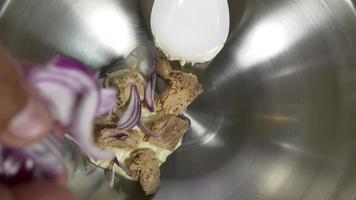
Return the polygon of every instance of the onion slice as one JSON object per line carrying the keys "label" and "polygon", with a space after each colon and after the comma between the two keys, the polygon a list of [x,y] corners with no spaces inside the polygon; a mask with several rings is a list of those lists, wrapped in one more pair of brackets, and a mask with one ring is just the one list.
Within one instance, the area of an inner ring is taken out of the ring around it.
{"label": "onion slice", "polygon": [[114,158],[113,162],[125,172],[128,176],[132,177],[133,175],[132,171],[122,163],[116,158]]}
{"label": "onion slice", "polygon": [[118,128],[120,128],[127,124],[130,119],[133,118],[135,113],[133,111],[135,110],[135,106],[137,106],[137,102],[136,95],[134,93],[134,89],[135,91],[134,85],[131,86],[130,97],[130,101],[126,110],[120,119],[118,123]]}
{"label": "onion slice", "polygon": [[131,170],[123,164],[116,158],[114,158],[111,163],[111,167],[106,169],[105,169],[104,173],[107,179],[110,186],[111,187],[113,187],[115,182],[115,176],[114,165],[116,165],[122,169],[129,177],[133,176],[133,174]]}
{"label": "onion slice", "polygon": [[[62,57],[57,57],[41,68],[32,69],[26,74],[29,81],[38,91],[41,97],[46,101],[57,124],[68,132],[73,139],[84,153],[97,160],[113,160],[114,156],[110,153],[99,149],[95,146],[92,136],[93,132],[93,122],[96,116],[105,114],[113,109],[117,100],[115,90],[108,88],[100,90],[93,73],[81,63],[73,59]],[[18,149],[12,149],[0,146],[0,182],[7,184],[17,184],[25,181],[29,181],[41,179],[54,179],[59,176],[65,175],[66,171],[63,155],[64,151],[62,144],[53,134],[37,143]]]}
{"label": "onion slice", "polygon": [[158,137],[157,133],[154,132],[150,130],[143,125],[141,121],[139,121],[137,125],[140,130],[147,135],[151,137]]}
{"label": "onion slice", "polygon": [[92,175],[95,171],[96,173],[96,171],[98,168],[98,166],[94,165],[89,165],[91,166],[87,167],[85,175]]}
{"label": "onion slice", "polygon": [[49,62],[43,69],[35,71],[31,74],[30,80],[39,91],[41,95],[48,103],[54,117],[58,123],[62,125],[71,136],[75,139],[82,151],[91,157],[96,160],[112,160],[114,156],[110,153],[99,149],[95,146],[92,136],[93,128],[93,123],[96,116],[105,114],[111,111],[114,107],[116,103],[116,94],[115,90],[109,88],[100,90],[93,73],[89,70],[81,63],[73,59],[62,57],[57,57]]}
{"label": "onion slice", "polygon": [[66,69],[79,71],[84,74],[85,74],[89,77],[95,78],[93,77],[95,77],[93,73],[89,70],[87,66],[75,59],[58,55],[49,62],[48,65],[54,66],[54,67],[62,69]]}
{"label": "onion slice", "polygon": [[108,182],[110,187],[112,188],[114,186],[115,180],[115,173],[113,165],[114,163],[112,162],[111,168],[108,168],[104,170],[104,173],[106,178]]}
{"label": "onion slice", "polygon": [[125,133],[120,133],[107,137],[112,140],[117,140],[126,141],[128,139],[129,135]]}
{"label": "onion slice", "polygon": [[103,78],[103,82],[102,86],[105,88],[109,88],[110,86],[110,81],[108,76],[105,76],[104,80]]}
{"label": "onion slice", "polygon": [[66,170],[64,162],[63,146],[59,140],[59,139],[52,135],[49,135],[48,137],[34,144],[18,149],[12,149],[4,147],[0,147],[0,182],[6,184],[18,184],[23,182],[27,182],[35,180],[52,180],[59,176],[66,174]]}
{"label": "onion slice", "polygon": [[145,92],[145,101],[147,105],[150,112],[154,112],[155,110],[155,106],[154,97],[156,82],[157,74],[154,72],[153,72],[147,84]]}
{"label": "onion slice", "polygon": [[97,98],[97,92],[92,90],[85,95],[85,97],[80,98],[76,107],[73,117],[73,124],[69,127],[68,132],[75,138],[83,152],[87,154],[96,160],[110,160],[114,157],[112,154],[106,151],[101,150],[96,147],[93,141],[92,135],[93,129],[93,123],[95,119],[96,111],[96,107],[94,106],[98,104]]}
{"label": "onion slice", "polygon": [[33,83],[38,90],[41,96],[46,100],[48,104],[52,114],[56,121],[65,127],[69,126],[72,122],[72,111],[74,108],[77,99],[80,94],[75,92],[71,86],[71,83],[67,83],[63,80],[51,78],[46,79],[44,78],[40,78],[38,79],[33,79],[32,83]]}
{"label": "onion slice", "polygon": [[115,106],[117,102],[116,96],[117,94],[116,90],[112,88],[106,88],[100,90],[100,96],[98,109],[96,112],[96,116],[101,116],[106,114],[112,111],[112,110]]}
{"label": "onion slice", "polygon": [[139,93],[137,88],[136,85],[132,85],[131,88],[130,101],[128,106],[121,119],[119,120],[117,128],[121,130],[127,130],[131,129],[136,126],[136,125],[139,121],[141,117],[141,105]]}

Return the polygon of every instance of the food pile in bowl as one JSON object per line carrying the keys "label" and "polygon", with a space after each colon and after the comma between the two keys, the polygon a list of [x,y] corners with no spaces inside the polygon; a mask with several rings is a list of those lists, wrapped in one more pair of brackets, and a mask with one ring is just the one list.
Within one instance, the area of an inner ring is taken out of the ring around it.
{"label": "food pile in bowl", "polygon": [[[99,117],[95,120],[95,143],[101,148],[111,152],[115,155],[115,159],[111,161],[91,160],[101,167],[106,168],[109,175],[110,184],[113,185],[115,172],[128,179],[138,181],[147,195],[156,193],[160,185],[160,171],[159,167],[165,162],[167,157],[175,151],[181,144],[182,139],[190,126],[190,121],[183,113],[202,91],[202,87],[198,79],[195,75],[178,70],[173,70],[168,61],[162,58],[157,58],[156,63],[155,70],[147,80],[140,74],[135,66],[118,70],[109,74],[102,81],[103,87],[114,87],[117,91],[117,103],[112,112],[105,116]],[[158,94],[155,90],[157,75],[166,81],[166,88],[162,93]]]}

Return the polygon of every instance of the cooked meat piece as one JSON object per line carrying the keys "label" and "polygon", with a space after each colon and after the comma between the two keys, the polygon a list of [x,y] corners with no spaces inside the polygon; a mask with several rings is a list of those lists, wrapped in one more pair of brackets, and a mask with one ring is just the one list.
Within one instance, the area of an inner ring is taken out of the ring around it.
{"label": "cooked meat piece", "polygon": [[138,149],[132,152],[129,157],[127,162],[130,170],[132,171],[133,175],[133,179],[138,180],[140,183],[146,195],[150,195],[155,193],[158,191],[160,184],[160,178],[159,161],[156,157],[156,153],[152,150],[148,148],[143,148],[145,149]]}
{"label": "cooked meat piece", "polygon": [[169,78],[170,83],[166,90],[159,96],[156,102],[156,107],[158,111],[163,110],[167,114],[173,114],[177,115],[181,113],[186,110],[187,106],[191,104],[194,99],[202,92],[202,87],[198,80],[196,76],[192,74],[179,71],[172,71]]}
{"label": "cooked meat piece", "polygon": [[123,131],[116,129],[103,129],[98,135],[97,133],[96,142],[97,146],[103,148],[107,147],[120,148],[136,148],[141,140],[142,140],[143,136],[139,131],[133,130],[127,131]]}
{"label": "cooked meat piece", "polygon": [[111,85],[115,86],[118,90],[118,97],[121,104],[118,105],[118,107],[122,107],[126,104],[130,97],[131,89],[131,85],[134,84],[137,86],[140,96],[141,100],[142,99],[144,98],[144,94],[145,86],[144,80],[140,74],[133,68],[129,68],[127,72],[123,72],[120,76],[114,77],[113,76],[110,80]]}
{"label": "cooked meat piece", "polygon": [[95,136],[98,133],[102,132],[100,131],[106,128],[108,129],[117,127],[117,124],[113,121],[112,120],[107,118],[108,117],[98,117],[97,119],[96,117],[94,124],[95,124],[94,129]]}
{"label": "cooked meat piece", "polygon": [[169,79],[171,82],[171,86],[175,88],[183,89],[184,88],[189,87],[192,92],[197,95],[201,93],[201,86],[199,82],[197,77],[193,74],[191,73],[187,73],[180,71],[173,71]]}
{"label": "cooked meat piece", "polygon": [[161,76],[166,79],[169,79],[170,75],[172,71],[172,67],[171,66],[167,60],[163,58],[157,58],[156,61],[156,72]]}
{"label": "cooked meat piece", "polygon": [[150,137],[148,140],[150,143],[163,148],[173,151],[175,150],[177,145],[187,131],[190,125],[189,119],[188,119],[184,117],[172,115],[168,115],[166,116],[160,120],[154,123],[152,130],[158,134],[158,137],[154,138],[155,137]]}

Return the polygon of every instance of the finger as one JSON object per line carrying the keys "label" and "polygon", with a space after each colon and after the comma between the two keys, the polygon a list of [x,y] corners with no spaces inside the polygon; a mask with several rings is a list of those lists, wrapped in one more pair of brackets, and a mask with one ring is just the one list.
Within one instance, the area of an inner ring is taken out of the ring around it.
{"label": "finger", "polygon": [[0,119],[0,130],[4,130],[13,116],[22,109],[25,104],[27,100],[28,95],[25,84],[24,79],[15,61],[11,59],[9,55],[8,55],[0,49],[0,108],[1,112]]}
{"label": "finger", "polygon": [[0,143],[6,146],[13,147],[20,147],[38,140],[48,134],[52,125],[52,119],[50,113],[42,99],[38,95],[35,91],[30,91],[29,97],[27,102],[23,109],[15,115],[11,121],[10,121],[6,131],[0,135]]}
{"label": "finger", "polygon": [[3,200],[13,200],[13,198],[10,192],[7,187],[4,186],[0,184],[0,199]]}
{"label": "finger", "polygon": [[9,147],[19,147],[32,142],[42,137],[48,132],[51,121],[49,114],[40,98],[35,93],[32,88],[32,92],[28,87],[22,72],[15,61],[7,54],[0,49],[0,108],[1,112],[0,119],[0,144]]}
{"label": "finger", "polygon": [[65,133],[66,133],[65,129],[62,125],[54,123],[52,129],[53,134],[57,137],[62,140],[65,138]]}
{"label": "finger", "polygon": [[65,174],[59,175],[58,176],[54,178],[54,182],[61,185],[65,185],[68,181],[68,176],[65,172]]}
{"label": "finger", "polygon": [[74,200],[75,198],[72,192],[71,192],[66,188],[63,186],[58,185],[54,183],[46,182],[36,182],[38,183],[25,184],[19,185],[12,188],[11,189],[14,200]]}

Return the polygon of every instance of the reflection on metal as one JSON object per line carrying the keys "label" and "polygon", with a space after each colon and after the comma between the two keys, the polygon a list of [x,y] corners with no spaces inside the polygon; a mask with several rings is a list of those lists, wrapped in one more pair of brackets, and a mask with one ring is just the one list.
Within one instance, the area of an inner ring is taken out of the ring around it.
{"label": "reflection on metal", "polygon": [[278,123],[294,123],[298,122],[298,119],[295,117],[283,115],[274,115],[262,114],[258,114],[257,117],[258,118],[271,121]]}
{"label": "reflection on metal", "polygon": [[349,4],[350,8],[353,10],[354,14],[356,14],[355,3],[354,4],[353,0],[345,0],[345,2]]}
{"label": "reflection on metal", "polygon": [[[279,54],[284,53],[298,43],[301,39],[305,39],[308,34],[314,34],[315,28],[325,26],[331,11],[332,10],[328,10],[329,6],[327,2],[324,4],[317,4],[313,1],[301,1],[297,3],[288,1],[286,1],[279,4],[265,16],[259,17],[257,19],[247,30],[244,34],[244,38],[238,48],[236,58],[240,68],[242,69],[246,69],[268,61],[278,56]],[[324,6],[325,12],[315,12],[315,9],[319,8]],[[314,13],[307,15],[303,16],[307,19],[300,18],[305,13]],[[303,13],[299,13],[300,9],[303,9]]]}
{"label": "reflection on metal", "polygon": [[[188,113],[184,113],[185,116],[189,118],[191,123],[190,125],[190,129],[191,129],[190,133],[194,135],[194,138],[198,138],[200,143],[201,143],[207,146],[216,147],[222,146],[224,145],[222,141],[217,137],[216,136],[218,133],[219,127],[215,127],[208,129],[207,126],[210,127],[212,127],[206,124],[204,125],[200,122],[197,119],[197,118],[192,115]],[[188,145],[190,142],[191,141],[187,141]]]}
{"label": "reflection on metal", "polygon": [[276,162],[276,164],[272,164],[272,165],[268,171],[262,175],[261,180],[263,187],[262,189],[267,196],[272,196],[280,191],[288,179],[288,178],[292,172],[292,170],[290,167],[289,163],[284,163]]}
{"label": "reflection on metal", "polygon": [[205,136],[208,130],[204,127],[206,126],[203,125],[199,122],[191,115],[189,113],[185,113],[185,116],[189,118],[191,123],[190,125],[191,125],[190,127],[193,131],[193,133],[200,137]]}
{"label": "reflection on metal", "polygon": [[224,145],[223,141],[217,136],[217,133],[210,133],[210,134],[206,136],[202,142],[202,144],[203,144],[208,147],[210,146],[211,147],[223,147]]}
{"label": "reflection on metal", "polygon": [[247,33],[247,37],[242,44],[239,51],[237,58],[242,68],[253,66],[257,64],[265,61],[277,55],[287,49],[290,44],[290,36],[287,29],[283,26],[284,25],[274,21],[268,21],[268,19],[261,22],[254,27]]}
{"label": "reflection on metal", "polygon": [[114,52],[119,55],[122,54],[126,54],[132,50],[136,45],[134,41],[134,32],[130,29],[125,28],[131,26],[130,18],[125,18],[123,10],[119,8],[115,8],[115,5],[102,5],[104,6],[99,6],[91,13],[89,15],[86,21],[97,39]]}
{"label": "reflection on metal", "polygon": [[9,5],[11,2],[11,0],[1,0],[0,3],[0,17],[3,15],[6,9]]}
{"label": "reflection on metal", "polygon": [[288,151],[295,152],[301,154],[305,154],[306,152],[302,149],[293,145],[281,142],[276,142],[276,144],[283,148],[287,149]]}

